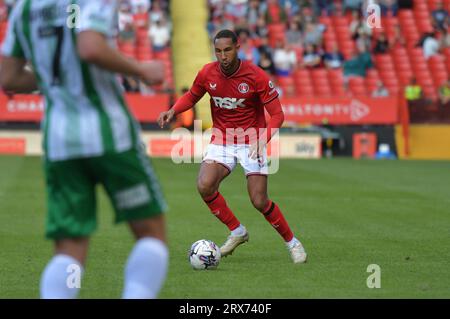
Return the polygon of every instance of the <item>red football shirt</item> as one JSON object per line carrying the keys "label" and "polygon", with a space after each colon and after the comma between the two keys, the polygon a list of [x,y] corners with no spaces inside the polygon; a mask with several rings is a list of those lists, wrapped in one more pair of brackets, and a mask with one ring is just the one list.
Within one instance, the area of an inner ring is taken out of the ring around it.
{"label": "red football shirt", "polygon": [[[210,102],[214,130],[219,130],[223,135],[224,142],[229,143],[239,143],[240,135],[231,140],[229,131],[240,132],[239,128],[246,133],[254,129],[258,134],[260,129],[266,128],[266,123],[264,110],[264,106],[278,97],[278,93],[273,83],[262,69],[248,61],[241,61],[239,67],[233,74],[226,76],[222,71],[218,62],[206,64],[198,74],[190,90],[191,94],[200,98],[207,92],[211,97]],[[249,137],[245,135],[243,143],[249,143]],[[213,141],[218,142],[214,136],[218,134],[213,133]]]}

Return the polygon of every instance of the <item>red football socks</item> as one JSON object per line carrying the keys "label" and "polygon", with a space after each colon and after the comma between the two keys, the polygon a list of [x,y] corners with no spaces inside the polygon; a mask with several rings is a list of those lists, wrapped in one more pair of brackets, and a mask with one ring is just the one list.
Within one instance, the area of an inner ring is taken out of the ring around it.
{"label": "red football socks", "polygon": [[287,222],[279,208],[273,201],[269,201],[265,209],[263,214],[265,218],[276,230],[283,238],[287,242],[293,239],[293,234]]}
{"label": "red football socks", "polygon": [[235,216],[232,211],[228,207],[224,198],[219,192],[217,192],[209,197],[203,199],[213,214],[224,224],[228,227],[230,231],[236,229],[240,224],[239,220]]}

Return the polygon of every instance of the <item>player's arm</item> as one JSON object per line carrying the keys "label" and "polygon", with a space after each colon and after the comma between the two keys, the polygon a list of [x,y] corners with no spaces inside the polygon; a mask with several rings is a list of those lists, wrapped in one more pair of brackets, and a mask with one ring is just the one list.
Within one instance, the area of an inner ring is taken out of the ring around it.
{"label": "player's arm", "polygon": [[276,133],[283,123],[284,119],[284,115],[277,91],[274,84],[263,70],[258,68],[255,76],[256,78],[256,87],[261,103],[270,116],[270,119],[266,127],[259,135],[258,141],[255,142],[250,145],[250,151],[249,156],[254,159],[260,155],[261,155],[266,145]]}
{"label": "player's arm", "polygon": [[267,144],[271,139],[278,131],[281,127],[284,121],[284,115],[281,103],[278,97],[273,100],[267,104],[265,106],[266,111],[269,113],[270,117],[266,130],[262,132],[260,139]]}
{"label": "player's arm", "polygon": [[124,56],[118,51],[110,46],[105,35],[96,31],[88,30],[79,33],[77,36],[77,50],[81,59],[86,62],[115,73],[126,75],[139,77],[148,84],[156,84],[162,82],[164,78],[164,66],[162,63],[154,61],[143,64]]}
{"label": "player's arm", "polygon": [[0,68],[0,85],[3,90],[8,93],[29,93],[34,91],[38,89],[38,84],[34,73],[32,69],[27,66],[27,61],[22,58],[3,56]]}
{"label": "player's arm", "polygon": [[265,105],[266,111],[270,114],[270,119],[268,123],[266,128],[262,131],[257,142],[251,145],[249,155],[252,159],[256,159],[257,157],[262,155],[262,152],[271,139],[278,131],[281,127],[284,121],[284,115],[280,101],[278,97],[277,97]]}
{"label": "player's arm", "polygon": [[37,90],[38,85],[37,80],[33,71],[27,64],[27,60],[22,45],[19,41],[17,36],[15,27],[17,19],[19,19],[21,11],[20,5],[16,5],[10,15],[8,22],[8,28],[7,33],[2,45],[1,50],[2,57],[0,67],[0,85],[4,91],[14,93],[27,93]]}
{"label": "player's arm", "polygon": [[203,97],[207,90],[204,87],[204,79],[203,70],[198,73],[196,78],[190,90],[177,100],[173,107],[167,111],[161,113],[158,119],[158,125],[162,128],[172,120],[174,116],[184,112],[195,106],[196,103]]}
{"label": "player's arm", "polygon": [[91,1],[85,0],[79,2],[81,6],[80,15],[77,28],[75,29],[76,33],[77,51],[81,59],[86,62],[115,73],[139,77],[148,84],[156,84],[162,82],[164,78],[164,67],[162,63],[158,62],[140,63],[123,55],[116,49],[110,46],[109,41],[115,36],[114,32],[117,20],[117,1]]}
{"label": "player's arm", "polygon": [[194,95],[189,91],[176,101],[172,108],[165,112],[161,113],[158,119],[158,123],[160,126],[162,128],[171,121],[173,117],[190,109],[201,99],[201,97]]}

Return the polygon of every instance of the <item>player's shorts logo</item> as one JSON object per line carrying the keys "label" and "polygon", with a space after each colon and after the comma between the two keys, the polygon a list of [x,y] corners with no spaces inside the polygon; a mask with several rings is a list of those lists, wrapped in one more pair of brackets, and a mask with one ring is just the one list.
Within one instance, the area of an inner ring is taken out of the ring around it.
{"label": "player's shorts logo", "polygon": [[249,85],[245,83],[241,83],[238,87],[239,92],[243,94],[248,93],[249,91]]}

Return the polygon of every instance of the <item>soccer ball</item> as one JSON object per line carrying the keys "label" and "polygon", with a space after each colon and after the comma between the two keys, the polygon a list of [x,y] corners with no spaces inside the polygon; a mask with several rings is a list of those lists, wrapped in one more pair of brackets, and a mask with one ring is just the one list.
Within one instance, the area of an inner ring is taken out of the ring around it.
{"label": "soccer ball", "polygon": [[216,269],[221,259],[221,255],[219,247],[213,242],[205,239],[201,239],[193,243],[189,251],[189,261],[192,267],[197,270]]}

